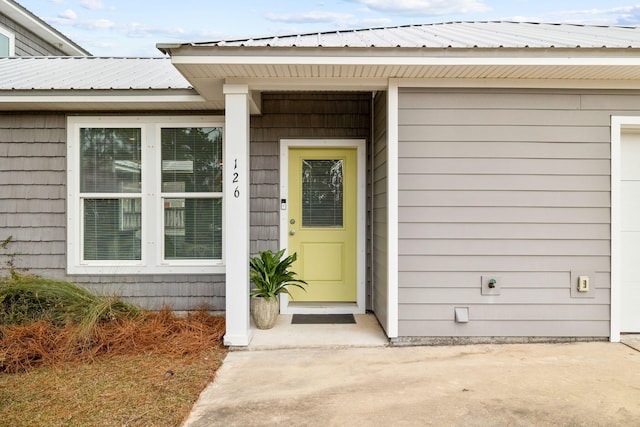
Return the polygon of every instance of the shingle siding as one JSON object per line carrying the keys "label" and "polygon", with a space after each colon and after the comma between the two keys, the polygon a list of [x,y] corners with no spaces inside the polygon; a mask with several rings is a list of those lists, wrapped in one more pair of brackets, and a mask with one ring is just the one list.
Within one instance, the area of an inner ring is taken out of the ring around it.
{"label": "shingle siding", "polygon": [[47,42],[30,31],[26,28],[19,25],[4,15],[0,15],[0,25],[15,33],[15,56],[65,56],[65,53],[60,49]]}
{"label": "shingle siding", "polygon": [[27,269],[31,273],[45,275],[58,278],[64,277],[65,253],[65,173],[65,143],[64,139],[65,117],[59,114],[19,114],[3,113],[0,117],[0,219],[1,240],[13,235],[13,241],[4,253],[16,253],[15,263],[17,267]]}
{"label": "shingle siding", "polygon": [[[575,336],[605,337],[609,335],[610,283],[610,115],[615,114],[640,115],[640,92],[521,90],[447,90],[401,89],[399,100],[399,336]],[[594,270],[596,287],[594,298],[572,298],[570,291],[571,270]],[[500,296],[481,296],[481,275],[500,275],[502,291]],[[454,322],[454,307],[469,307],[470,322],[465,324]]]}
{"label": "shingle siding", "polygon": [[[215,310],[224,310],[224,275],[184,276],[165,275],[145,276],[125,276],[116,274],[108,276],[66,276],[66,250],[66,116],[59,114],[20,114],[3,114],[0,118],[0,193],[0,226],[4,234],[15,236],[11,248],[20,254],[16,260],[19,268],[28,268],[31,273],[57,278],[66,278],[85,285],[99,292],[116,293],[147,308],[158,308],[167,303],[177,310],[184,310],[206,305]],[[369,140],[371,99],[369,94],[264,94],[263,115],[252,117],[251,168],[251,250],[254,254],[263,249],[279,249],[279,139],[284,138],[364,138]]]}
{"label": "shingle siding", "polygon": [[[104,276],[66,276],[66,142],[66,118],[63,114],[13,113],[1,113],[0,121],[0,240],[13,235],[13,241],[7,249],[6,253],[16,253],[16,266],[33,274],[74,281],[102,293],[116,293],[133,302],[147,308],[156,309],[166,304],[177,310],[188,310],[206,306],[214,310],[224,310],[224,275],[203,275],[183,276],[179,275],[137,276],[114,275]],[[3,265],[7,258],[1,260]]]}
{"label": "shingle siding", "polygon": [[[268,249],[275,251],[279,249],[280,177],[279,140],[286,138],[363,138],[370,142],[371,114],[371,95],[367,93],[265,93],[262,97],[262,115],[251,117],[251,181],[250,250],[252,254]],[[372,291],[368,285],[368,295]]]}

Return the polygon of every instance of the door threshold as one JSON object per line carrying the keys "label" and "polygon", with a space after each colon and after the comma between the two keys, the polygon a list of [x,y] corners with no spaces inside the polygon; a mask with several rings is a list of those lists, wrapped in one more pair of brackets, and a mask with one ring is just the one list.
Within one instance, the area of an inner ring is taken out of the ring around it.
{"label": "door threshold", "polygon": [[290,314],[365,314],[365,309],[360,309],[356,303],[346,303],[324,302],[289,302],[283,313]]}

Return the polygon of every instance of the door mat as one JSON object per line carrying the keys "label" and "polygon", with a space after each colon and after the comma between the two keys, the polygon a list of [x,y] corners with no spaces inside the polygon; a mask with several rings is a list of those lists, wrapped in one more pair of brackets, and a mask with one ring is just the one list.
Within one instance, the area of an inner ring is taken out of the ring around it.
{"label": "door mat", "polygon": [[355,324],[356,322],[353,314],[293,314],[292,319],[292,324]]}

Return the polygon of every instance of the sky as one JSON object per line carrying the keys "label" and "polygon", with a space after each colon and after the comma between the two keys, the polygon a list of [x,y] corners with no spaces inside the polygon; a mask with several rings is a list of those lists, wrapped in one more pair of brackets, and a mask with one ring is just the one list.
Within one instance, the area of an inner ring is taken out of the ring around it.
{"label": "sky", "polygon": [[282,0],[270,1],[248,0],[16,0],[23,6],[96,56],[163,56],[156,48],[156,43],[192,42],[328,31],[343,29],[366,28],[459,21],[475,21],[498,20],[605,25],[640,25],[640,5],[626,0],[503,0]]}

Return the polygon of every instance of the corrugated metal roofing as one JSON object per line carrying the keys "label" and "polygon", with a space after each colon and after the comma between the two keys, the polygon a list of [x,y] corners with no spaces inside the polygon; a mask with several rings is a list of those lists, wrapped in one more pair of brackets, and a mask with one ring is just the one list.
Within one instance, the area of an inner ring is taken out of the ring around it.
{"label": "corrugated metal roofing", "polygon": [[[187,43],[183,45],[200,46],[233,47],[302,47],[397,48],[585,48],[640,48],[640,27],[606,26],[598,26],[567,24],[553,24],[499,21],[487,22],[454,22],[435,24],[413,25],[368,29],[348,30],[255,38]],[[171,46],[159,44],[159,48]]]}
{"label": "corrugated metal roofing", "polygon": [[42,90],[55,89],[59,90],[144,89],[191,89],[191,85],[173,66],[169,58],[109,58],[87,57],[13,57],[11,58],[0,58],[0,90]]}

